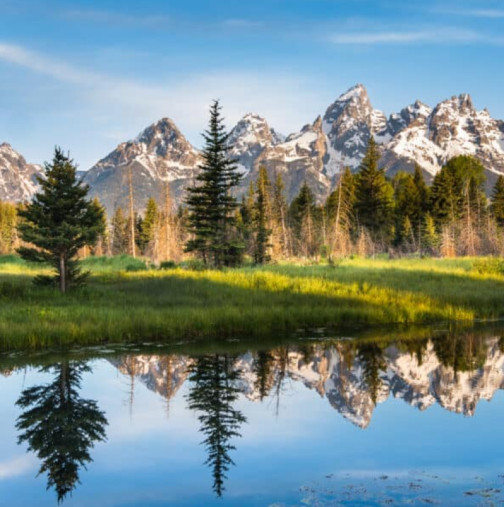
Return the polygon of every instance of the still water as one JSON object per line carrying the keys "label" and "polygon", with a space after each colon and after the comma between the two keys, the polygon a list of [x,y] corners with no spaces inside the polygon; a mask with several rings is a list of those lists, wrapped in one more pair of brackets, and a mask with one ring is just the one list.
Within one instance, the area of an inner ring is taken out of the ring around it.
{"label": "still water", "polygon": [[304,337],[257,347],[238,341],[217,345],[180,344],[170,347],[154,345],[86,349],[30,355],[14,354],[0,356],[0,506],[94,506],[232,506],[381,505],[501,505],[504,501],[504,330],[482,331],[429,331],[405,338],[385,336],[361,339],[308,339]]}

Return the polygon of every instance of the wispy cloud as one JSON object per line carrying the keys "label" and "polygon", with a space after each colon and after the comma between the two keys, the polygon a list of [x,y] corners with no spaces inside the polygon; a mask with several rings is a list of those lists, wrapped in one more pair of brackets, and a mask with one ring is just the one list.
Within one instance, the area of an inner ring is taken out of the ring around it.
{"label": "wispy cloud", "polygon": [[[321,105],[334,97],[322,97],[313,83],[302,77],[278,71],[224,70],[192,74],[166,85],[139,81],[100,73],[63,62],[20,46],[0,42],[0,61],[8,62],[53,79],[68,86],[78,98],[77,108],[92,117],[94,123],[104,125],[103,137],[125,140],[137,134],[140,129],[164,116],[170,116],[193,143],[200,144],[200,133],[205,127],[208,115],[208,107],[212,99],[222,99],[228,127],[232,126],[246,113],[252,111],[267,117],[272,126],[285,133],[299,129],[306,120],[317,115]],[[81,159],[85,168],[91,161]],[[132,125],[136,130],[132,132]]]}
{"label": "wispy cloud", "polygon": [[500,36],[483,35],[475,31],[450,28],[438,28],[434,29],[413,31],[368,31],[337,33],[329,36],[329,41],[335,44],[346,45],[400,44],[465,44],[469,43],[502,44],[504,39]]}
{"label": "wispy cloud", "polygon": [[3,480],[22,475],[30,470],[34,467],[35,461],[33,457],[29,455],[26,455],[18,457],[0,463],[0,480]]}
{"label": "wispy cloud", "polygon": [[224,20],[223,24],[225,27],[236,28],[260,28],[264,26],[264,23],[260,21],[256,21],[247,19],[235,18],[231,18],[233,19],[228,19]]}
{"label": "wispy cloud", "polygon": [[462,16],[471,17],[493,19],[504,19],[504,10],[500,9],[471,9],[449,8],[439,8],[432,11],[440,14],[445,14]]}
{"label": "wispy cloud", "polygon": [[75,9],[73,10],[67,10],[62,13],[63,17],[80,21],[105,24],[109,25],[130,26],[146,27],[151,28],[165,28],[172,24],[172,17],[162,14],[154,14],[150,15],[142,14],[129,14],[115,11],[111,11],[88,9]]}

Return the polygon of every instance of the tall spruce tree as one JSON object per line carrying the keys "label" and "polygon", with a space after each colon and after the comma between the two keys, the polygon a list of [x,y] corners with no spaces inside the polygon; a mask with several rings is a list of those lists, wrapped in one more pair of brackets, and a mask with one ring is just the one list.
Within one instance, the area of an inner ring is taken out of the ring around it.
{"label": "tall spruce tree", "polygon": [[212,469],[213,483],[213,489],[217,496],[221,497],[225,489],[224,485],[229,467],[234,464],[230,454],[236,447],[231,443],[231,439],[242,437],[239,432],[241,425],[247,421],[245,417],[233,404],[238,400],[240,391],[237,386],[241,373],[233,368],[233,362],[231,356],[215,354],[198,357],[194,364],[189,368],[191,384],[187,398],[190,409],[198,412],[198,419],[200,423],[200,431],[205,437],[202,443],[209,454],[205,463]]}
{"label": "tall spruce tree", "polygon": [[491,207],[493,215],[499,226],[504,227],[504,176],[499,176],[493,189],[492,196],[492,202]]}
{"label": "tall spruce tree", "polygon": [[266,168],[261,166],[256,184],[254,208],[254,227],[255,231],[254,254],[254,260],[256,264],[262,264],[267,262],[271,259],[268,251],[271,246],[269,242],[272,230],[269,226],[269,220],[271,216],[271,208],[269,200],[270,188],[270,184],[267,173]]}
{"label": "tall spruce tree", "polygon": [[77,251],[86,245],[93,246],[103,231],[103,209],[98,205],[87,198],[89,188],[76,179],[76,165],[60,148],[56,148],[52,162],[45,165],[45,175],[37,178],[42,190],[35,194],[32,202],[18,213],[23,219],[19,226],[21,238],[35,247],[22,247],[18,249],[19,254],[26,260],[51,264],[57,270],[57,276],[39,276],[34,279],[36,283],[48,284],[57,283],[62,293],[66,292],[67,288],[84,282],[87,273],[81,272],[76,259]]}
{"label": "tall spruce tree", "polygon": [[380,154],[374,138],[371,136],[364,158],[361,163],[356,184],[356,197],[355,208],[359,226],[364,227],[368,230],[374,241],[380,241],[382,245],[386,244],[391,235],[393,223],[393,211],[394,207],[393,194],[393,189],[391,185],[386,179],[384,171],[378,168],[378,163],[380,158]]}
{"label": "tall spruce tree", "polygon": [[436,175],[433,181],[430,194],[431,213],[438,227],[454,223],[463,216],[468,206],[473,209],[481,207],[483,201],[482,194],[482,186],[484,182],[484,168],[478,160],[470,156],[458,156],[449,160]]}
{"label": "tall spruce tree", "polygon": [[237,201],[232,195],[232,191],[239,183],[241,176],[238,172],[235,160],[229,157],[227,142],[230,134],[226,133],[221,114],[221,107],[218,101],[214,101],[210,111],[209,129],[204,133],[205,145],[203,152],[203,163],[200,168],[200,172],[196,179],[198,183],[194,187],[188,188],[189,196],[187,200],[187,205],[189,209],[189,230],[194,236],[186,244],[186,252],[194,252],[202,259],[205,264],[220,267],[239,263],[243,246],[239,240],[236,229],[236,215]]}
{"label": "tall spruce tree", "polygon": [[159,212],[157,204],[154,198],[150,197],[147,202],[144,218],[140,220],[140,232],[138,236],[139,244],[141,252],[145,254],[150,250],[152,251],[153,241],[154,243],[159,217]]}
{"label": "tall spruce tree", "polygon": [[128,242],[127,225],[128,222],[121,207],[117,207],[111,221],[112,242],[112,254],[115,255],[124,254],[127,250],[128,246]]}
{"label": "tall spruce tree", "polygon": [[80,398],[80,393],[82,374],[92,371],[85,363],[73,361],[64,360],[60,363],[44,367],[40,371],[54,374],[53,380],[49,383],[35,386],[25,389],[16,403],[23,411],[17,421],[16,427],[20,431],[19,442],[27,442],[29,447],[41,461],[39,474],[47,472],[47,488],[53,487],[57,494],[58,503],[62,502],[75,488],[79,482],[79,471],[92,461],[90,451],[96,442],[105,441],[106,437],[105,429],[108,423],[104,413],[99,408],[96,401]]}
{"label": "tall spruce tree", "polygon": [[315,195],[305,181],[300,189],[299,193],[290,204],[289,211],[289,218],[293,231],[294,237],[297,241],[298,252],[302,255],[310,257],[316,255],[318,246],[317,221],[318,216]]}

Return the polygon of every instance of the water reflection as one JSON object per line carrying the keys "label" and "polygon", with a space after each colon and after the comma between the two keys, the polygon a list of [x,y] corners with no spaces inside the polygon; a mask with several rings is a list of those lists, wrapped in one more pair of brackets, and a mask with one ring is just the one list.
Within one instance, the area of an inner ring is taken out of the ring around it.
{"label": "water reflection", "polygon": [[99,410],[95,401],[81,398],[79,394],[82,374],[91,370],[88,366],[81,362],[64,361],[55,365],[42,368],[42,372],[48,372],[54,375],[54,380],[48,384],[33,386],[24,390],[16,403],[23,411],[18,419],[16,427],[20,431],[18,443],[27,442],[30,450],[34,452],[41,462],[39,474],[47,473],[47,489],[52,488],[56,491],[59,504],[79,484],[79,471],[81,467],[86,468],[86,464],[92,461],[90,450],[96,441],[106,440],[105,428],[108,423],[103,412]]}
{"label": "water reflection", "polygon": [[[343,341],[328,343],[305,344],[301,346],[284,346],[233,356],[219,356],[226,365],[226,369],[222,369],[221,361],[205,364],[205,368],[214,368],[216,377],[227,376],[227,386],[233,389],[233,398],[239,390],[249,401],[260,402],[273,398],[276,409],[280,410],[282,396],[289,381],[299,382],[316,391],[329,402],[331,406],[350,422],[362,428],[368,427],[377,404],[385,402],[391,395],[423,411],[435,403],[448,410],[468,416],[473,415],[480,399],[490,399],[498,389],[504,388],[504,340],[500,338],[487,339],[471,334],[453,336],[447,333],[431,339],[398,341],[392,344],[375,341]],[[189,381],[198,383],[199,379],[194,373],[200,360],[184,355],[136,355],[113,361],[119,370],[139,378],[148,388],[168,399],[172,398],[192,372]]]}
{"label": "water reflection", "polygon": [[[248,422],[244,414],[246,406],[258,406],[263,403],[276,414],[280,416],[288,396],[289,405],[307,402],[295,397],[303,386],[315,394],[355,427],[365,429],[370,426],[376,407],[393,397],[423,412],[434,404],[454,413],[473,417],[480,399],[490,400],[498,390],[504,388],[504,339],[500,337],[487,338],[482,335],[470,333],[465,334],[437,333],[434,337],[393,341],[387,339],[347,340],[320,342],[299,341],[293,344],[231,354],[218,352],[201,355],[145,352],[141,349],[134,353],[109,355],[105,364],[111,365],[131,382],[130,405],[134,406],[133,385],[135,380],[168,401],[174,400],[181,388],[185,407],[197,417],[207,464],[211,472],[214,496],[220,497],[224,494],[228,474],[234,462],[242,433]],[[20,443],[26,442],[41,462],[39,473],[47,473],[47,487],[55,490],[60,502],[79,484],[79,471],[92,461],[90,452],[95,442],[105,440],[106,416],[94,400],[80,398],[82,375],[92,371],[84,361],[63,360],[40,370],[54,376],[52,382],[24,389],[17,403],[22,412],[17,421]],[[14,375],[16,366],[10,365],[0,369],[3,375]]]}
{"label": "water reflection", "polygon": [[187,398],[190,409],[197,411],[199,421],[201,425],[200,430],[205,436],[203,443],[208,455],[206,462],[212,470],[214,492],[220,497],[224,489],[224,481],[227,477],[226,473],[234,462],[230,456],[230,452],[236,448],[231,442],[232,437],[240,437],[239,428],[246,420],[242,413],[233,407],[238,397],[240,391],[235,384],[239,377],[239,370],[233,368],[233,362],[228,355],[211,355],[197,358],[190,368],[190,375],[191,387]]}

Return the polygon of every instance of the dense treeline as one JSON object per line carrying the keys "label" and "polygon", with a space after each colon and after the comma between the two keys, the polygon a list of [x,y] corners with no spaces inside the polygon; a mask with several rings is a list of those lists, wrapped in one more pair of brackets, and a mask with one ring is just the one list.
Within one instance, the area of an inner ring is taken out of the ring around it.
{"label": "dense treeline", "polygon": [[[115,255],[124,253],[149,257],[154,263],[177,262],[190,257],[200,257],[207,265],[238,265],[244,258],[258,264],[289,258],[333,259],[353,254],[372,255],[385,252],[394,255],[416,254],[437,256],[480,255],[504,255],[504,177],[499,176],[489,200],[484,193],[484,169],[480,162],[470,156],[459,156],[449,160],[434,178],[431,187],[427,186],[418,165],[413,174],[399,172],[390,180],[379,166],[379,150],[372,138],[358,172],[352,173],[348,168],[343,171],[333,191],[323,203],[318,203],[312,189],[305,183],[290,204],[286,201],[281,173],[271,179],[263,167],[239,203],[229,194],[238,181],[231,161],[227,160],[223,167],[227,174],[220,179],[211,173],[215,161],[207,160],[207,170],[193,189],[189,189],[189,198],[177,208],[166,183],[163,202],[149,199],[143,215],[117,207],[94,248],[82,249],[81,255]],[[14,253],[21,245],[18,233],[21,206],[0,202],[0,254]],[[220,131],[217,147],[207,146],[208,157],[220,149],[224,158],[226,135]],[[206,197],[218,195],[219,201],[211,202]],[[221,186],[217,189],[207,186],[216,181]],[[220,209],[220,214],[209,213],[209,209]],[[215,127],[220,128],[217,116]]]}

